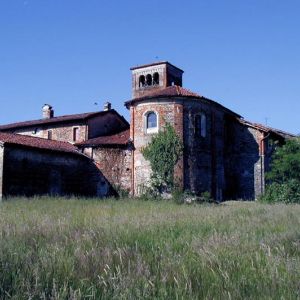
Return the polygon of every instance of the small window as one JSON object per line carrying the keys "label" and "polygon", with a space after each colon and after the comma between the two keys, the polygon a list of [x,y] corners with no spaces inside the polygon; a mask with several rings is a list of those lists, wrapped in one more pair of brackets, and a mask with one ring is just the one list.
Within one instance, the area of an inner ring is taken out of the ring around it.
{"label": "small window", "polygon": [[153,85],[159,85],[159,73],[155,72],[153,75]]}
{"label": "small window", "polygon": [[49,130],[48,133],[48,139],[51,140],[52,140],[52,130]]}
{"label": "small window", "polygon": [[78,140],[78,136],[79,128],[78,127],[74,127],[73,130],[73,142],[76,142]]}
{"label": "small window", "polygon": [[145,86],[145,76],[143,75],[142,74],[139,78],[139,86],[140,88]]}
{"label": "small window", "polygon": [[152,133],[157,132],[158,128],[157,114],[154,112],[150,112],[146,114],[146,132],[148,133]]}
{"label": "small window", "polygon": [[204,138],[206,137],[206,115],[203,113],[199,114],[201,115],[196,115],[195,120],[195,131],[198,137],[199,136],[200,136]]}
{"label": "small window", "polygon": [[152,78],[151,74],[147,74],[146,77],[146,82],[147,86],[151,86],[152,84]]}

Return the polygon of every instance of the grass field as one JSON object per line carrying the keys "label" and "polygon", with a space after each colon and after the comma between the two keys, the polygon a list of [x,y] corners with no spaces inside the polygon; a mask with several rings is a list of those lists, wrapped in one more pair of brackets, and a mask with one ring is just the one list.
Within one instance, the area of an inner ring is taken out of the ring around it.
{"label": "grass field", "polygon": [[180,205],[170,202],[163,202],[128,200],[105,200],[51,199],[44,198],[35,200],[14,199],[0,203],[0,299],[212,299],[300,299],[300,205],[269,205],[251,202],[231,202],[220,205]]}

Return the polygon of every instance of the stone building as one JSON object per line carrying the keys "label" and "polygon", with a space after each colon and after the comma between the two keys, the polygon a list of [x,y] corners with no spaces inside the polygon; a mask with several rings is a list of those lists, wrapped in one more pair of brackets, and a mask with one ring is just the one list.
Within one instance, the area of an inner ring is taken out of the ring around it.
{"label": "stone building", "polygon": [[[3,145],[0,151],[0,183],[3,195],[51,193],[49,194],[84,194],[94,196],[104,196],[120,189],[126,190],[135,196],[140,194],[149,181],[151,173],[149,162],[144,159],[141,150],[158,131],[162,130],[167,122],[171,124],[184,144],[184,155],[174,168],[175,180],[180,188],[199,194],[208,190],[214,198],[220,201],[227,199],[253,199],[264,192],[265,174],[269,167],[270,157],[275,145],[284,143],[285,139],[293,135],[258,124],[245,121],[241,116],[216,102],[182,87],[183,71],[168,62],[160,62],[132,68],[132,98],[124,103],[130,112],[130,124],[106,103],[103,111],[83,114],[54,117],[53,108],[47,104],[42,108],[43,119],[0,126],[0,130],[5,136],[0,135]],[[24,160],[25,155],[28,160],[27,167],[33,165],[34,177],[27,181]],[[45,173],[41,174],[39,170],[39,164],[45,165]],[[47,178],[48,185],[43,186],[40,182],[41,178]],[[17,144],[11,144],[8,140],[18,140]],[[18,171],[18,176],[13,175],[14,170]],[[70,151],[58,151],[57,148]]]}
{"label": "stone building", "polygon": [[58,195],[105,196],[112,191],[110,184],[90,159],[79,152],[75,146],[69,143],[21,135],[0,132],[0,199],[4,196],[15,196],[19,195],[30,196],[47,194],[52,195]]}

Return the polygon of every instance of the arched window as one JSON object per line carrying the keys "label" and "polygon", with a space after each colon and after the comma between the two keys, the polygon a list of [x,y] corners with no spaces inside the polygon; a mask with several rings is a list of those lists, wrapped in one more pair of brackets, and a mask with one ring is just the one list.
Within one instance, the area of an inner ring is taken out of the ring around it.
{"label": "arched window", "polygon": [[158,131],[158,121],[157,114],[155,112],[151,111],[151,112],[146,113],[145,118],[145,128],[147,133],[154,133]]}
{"label": "arched window", "polygon": [[201,115],[196,115],[195,120],[195,129],[196,135],[201,137],[205,138],[207,133],[206,123],[206,115],[203,113],[199,114]]}
{"label": "arched window", "polygon": [[146,77],[146,82],[147,86],[151,86],[152,84],[152,75],[151,74],[147,74]]}
{"label": "arched window", "polygon": [[139,87],[144,87],[145,85],[145,76],[143,75],[142,74],[139,78]]}
{"label": "arched window", "polygon": [[157,72],[156,71],[153,75],[153,85],[159,85],[159,73]]}

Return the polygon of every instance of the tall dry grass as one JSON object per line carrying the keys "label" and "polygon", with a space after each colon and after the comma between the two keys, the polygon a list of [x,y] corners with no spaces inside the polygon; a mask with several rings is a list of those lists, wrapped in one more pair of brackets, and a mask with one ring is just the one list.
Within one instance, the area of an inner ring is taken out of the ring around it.
{"label": "tall dry grass", "polygon": [[199,205],[178,205],[171,202],[161,202],[125,200],[52,199],[38,198],[33,200],[21,199],[11,199],[0,204],[0,299],[263,299],[296,299],[300,297],[300,205],[269,205],[250,202],[229,203],[217,206]]}

